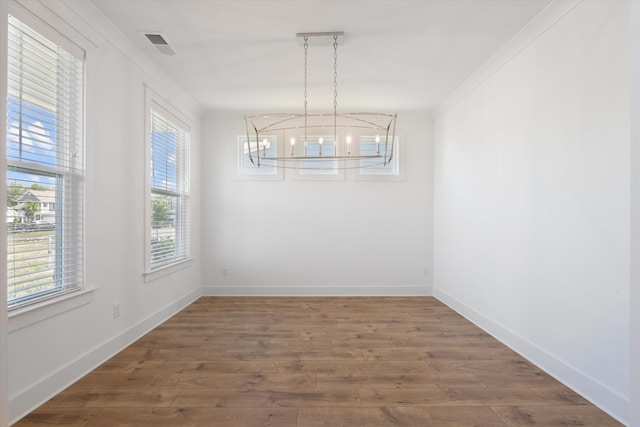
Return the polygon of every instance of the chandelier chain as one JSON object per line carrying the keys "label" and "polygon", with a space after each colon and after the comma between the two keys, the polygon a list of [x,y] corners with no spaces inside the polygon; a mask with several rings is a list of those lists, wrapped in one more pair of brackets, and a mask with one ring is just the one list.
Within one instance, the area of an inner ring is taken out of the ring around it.
{"label": "chandelier chain", "polygon": [[334,49],[334,155],[336,154],[335,151],[337,140],[337,56],[338,36],[334,34],[334,41],[333,45]]}
{"label": "chandelier chain", "polygon": [[334,115],[337,114],[337,94],[338,96],[337,89],[337,54],[338,40],[338,36],[334,34],[334,41],[333,45],[334,49]]}
{"label": "chandelier chain", "polygon": [[306,151],[307,131],[307,85],[308,87],[307,80],[308,79],[307,72],[308,44],[308,36],[305,36],[304,39],[304,137],[305,149]]}
{"label": "chandelier chain", "polygon": [[307,77],[308,79],[307,70],[308,47],[308,38],[306,35],[304,38],[304,111],[305,117],[307,114]]}

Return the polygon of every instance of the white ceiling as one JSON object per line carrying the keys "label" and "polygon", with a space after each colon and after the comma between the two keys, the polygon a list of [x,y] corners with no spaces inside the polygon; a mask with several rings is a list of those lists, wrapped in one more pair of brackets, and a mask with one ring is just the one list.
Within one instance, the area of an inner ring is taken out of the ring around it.
{"label": "white ceiling", "polygon": [[[338,48],[338,106],[340,111],[385,111],[430,110],[500,48],[548,4],[550,0],[425,0],[421,1],[329,0],[319,1],[297,0],[92,0],[95,5],[175,80],[207,109],[250,111],[300,111],[303,104],[303,49],[295,35],[299,32],[344,31],[344,44]],[[309,109],[315,111],[332,109],[333,51],[329,45],[309,48]],[[163,33],[178,55],[162,56],[140,33],[152,31]]]}

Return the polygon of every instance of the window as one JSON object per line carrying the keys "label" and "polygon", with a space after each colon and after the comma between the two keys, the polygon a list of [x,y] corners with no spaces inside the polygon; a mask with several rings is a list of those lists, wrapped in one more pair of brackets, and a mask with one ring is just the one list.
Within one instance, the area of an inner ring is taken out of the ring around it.
{"label": "window", "polygon": [[[382,179],[400,176],[399,163],[400,154],[398,137],[393,137],[393,155],[391,160],[385,165],[383,160],[379,158],[360,160],[360,167],[359,172],[361,177],[381,177]],[[368,155],[372,156],[378,154],[382,155],[387,159],[391,152],[391,137],[389,137],[388,145],[383,142],[377,142],[376,136],[362,136],[360,139],[360,155],[366,156]]]}
{"label": "window", "polygon": [[[249,145],[247,141],[247,136],[243,135],[238,137],[238,179],[245,179],[274,180],[281,180],[283,176],[281,168],[274,167],[277,161],[271,160],[263,160],[263,157],[271,158],[280,156],[280,149],[276,135],[267,135],[261,136],[261,142],[256,146],[255,135]],[[250,149],[255,163],[256,161],[256,148],[260,149],[261,164],[259,167],[251,161],[249,154]]]}
{"label": "window", "polygon": [[151,272],[160,268],[188,259],[190,252],[190,226],[189,153],[190,133],[187,125],[155,100],[149,97],[149,129],[147,146],[148,178],[148,211],[146,272]]}
{"label": "window", "polygon": [[[83,148],[83,122],[84,52],[67,40],[61,45],[29,27],[13,16],[8,17],[8,29],[7,188],[7,259],[8,271],[7,284],[8,302],[11,309],[82,288],[84,279],[83,240],[83,183],[84,179]],[[41,30],[53,32],[48,27]]]}
{"label": "window", "polygon": [[[323,180],[338,180],[344,178],[344,170],[339,168],[339,162],[331,159],[304,159],[299,161],[295,176],[298,179]],[[307,136],[307,141],[300,144],[296,144],[300,156],[313,156],[317,157],[326,156],[330,157],[339,155],[338,144],[334,144],[334,137],[326,135],[322,136],[313,135],[315,136]],[[299,136],[298,141],[304,141],[304,136]]]}

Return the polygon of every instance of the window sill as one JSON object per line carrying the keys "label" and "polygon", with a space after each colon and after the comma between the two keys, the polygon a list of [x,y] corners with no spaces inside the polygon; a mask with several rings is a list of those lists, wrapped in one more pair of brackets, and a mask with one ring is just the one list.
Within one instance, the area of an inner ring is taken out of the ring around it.
{"label": "window sill", "polygon": [[89,303],[93,300],[93,292],[99,288],[91,288],[89,289],[83,289],[72,292],[37,303],[10,311],[8,315],[9,319],[8,325],[9,333],[58,315]]}
{"label": "window sill", "polygon": [[154,281],[160,278],[181,270],[191,267],[194,258],[187,258],[182,260],[160,267],[155,270],[148,272],[143,273],[144,278],[144,282],[147,283]]}
{"label": "window sill", "polygon": [[369,173],[363,173],[359,172],[354,178],[354,180],[359,181],[404,181],[404,176],[400,173],[377,174]]}

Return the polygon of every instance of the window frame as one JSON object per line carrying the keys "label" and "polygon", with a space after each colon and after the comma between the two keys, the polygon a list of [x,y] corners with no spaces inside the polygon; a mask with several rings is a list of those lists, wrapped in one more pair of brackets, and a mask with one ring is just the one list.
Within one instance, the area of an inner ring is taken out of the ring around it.
{"label": "window frame", "polygon": [[[355,180],[364,181],[400,181],[404,179],[403,160],[404,152],[406,147],[400,142],[400,137],[396,134],[394,137],[393,157],[391,161],[391,169],[370,169],[366,167],[358,168],[354,178]],[[374,135],[362,135],[358,137],[358,142],[356,147],[358,154],[362,153],[361,149],[363,143],[370,143],[376,140]],[[380,171],[375,173],[371,173],[371,170]]]}
{"label": "window frame", "polygon": [[[36,18],[31,11],[17,4],[11,3],[4,18],[8,21],[7,32],[10,26],[9,22],[10,16],[74,58],[79,61],[77,79],[71,82],[81,92],[73,99],[75,104],[72,111],[76,114],[70,121],[75,125],[70,138],[57,138],[56,143],[63,139],[65,152],[69,150],[74,154],[61,165],[49,166],[43,162],[39,162],[10,158],[8,150],[5,154],[6,170],[4,179],[8,182],[10,173],[56,178],[56,195],[55,206],[52,202],[46,211],[56,211],[56,223],[55,230],[56,240],[54,288],[8,300],[8,309],[11,317],[30,312],[35,308],[49,305],[92,291],[86,289],[84,220],[85,195],[84,185],[86,174],[85,164],[86,129],[85,93],[86,79],[86,50],[60,31],[58,27]],[[72,242],[71,244],[65,243],[65,248],[70,247],[74,249],[69,257],[61,255],[61,242]],[[41,202],[38,213],[44,215],[44,209]],[[7,130],[9,125],[8,116],[10,109],[6,108]],[[66,267],[64,263],[72,263],[75,267]],[[40,109],[44,107],[33,104]],[[61,158],[58,152],[56,158]]]}
{"label": "window frame", "polygon": [[[284,175],[282,167],[263,167],[259,168],[255,166],[248,168],[243,167],[245,158],[244,151],[244,144],[246,144],[248,139],[246,135],[238,135],[237,142],[237,148],[236,152],[237,160],[237,174],[236,179],[241,180],[282,180]],[[282,143],[278,139],[277,135],[270,135],[262,135],[261,138],[267,139],[272,144],[274,144],[276,157],[282,156]],[[251,143],[251,144],[255,144],[255,137]]]}
{"label": "window frame", "polygon": [[[145,117],[144,150],[145,154],[144,161],[145,180],[144,237],[144,261],[143,274],[147,283],[179,269],[186,268],[192,260],[191,253],[191,219],[192,215],[191,178],[192,171],[190,154],[191,128],[190,121],[182,113],[156,93],[149,87],[145,85]],[[186,181],[184,190],[158,190],[154,192],[152,185],[152,153],[153,111],[157,112],[185,132],[184,150],[183,155],[185,171],[181,175]],[[180,198],[180,204],[186,210],[187,220],[185,225],[176,220],[176,238],[187,239],[183,243],[185,254],[158,265],[153,265],[151,252],[152,224],[152,194],[157,194]]]}
{"label": "window frame", "polygon": [[[316,169],[301,169],[306,160],[302,159],[297,162],[298,169],[294,169],[294,179],[299,180],[337,181],[342,181],[345,177],[345,169],[340,168],[340,162],[337,160],[328,159],[325,161],[333,163],[333,168],[324,170]],[[305,135],[295,135],[298,142],[295,147],[295,152],[297,156],[302,157],[305,152],[305,148],[308,149],[310,144],[315,146],[319,146],[319,138],[323,139],[323,144],[331,144],[334,150],[331,156],[340,156],[343,137],[338,136],[338,142],[334,144],[334,135],[326,134],[315,134],[311,135],[307,135],[307,141],[305,145]],[[327,152],[325,147],[324,154]]]}

